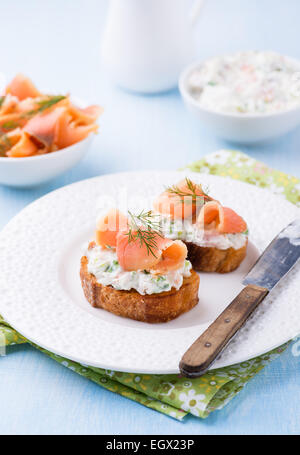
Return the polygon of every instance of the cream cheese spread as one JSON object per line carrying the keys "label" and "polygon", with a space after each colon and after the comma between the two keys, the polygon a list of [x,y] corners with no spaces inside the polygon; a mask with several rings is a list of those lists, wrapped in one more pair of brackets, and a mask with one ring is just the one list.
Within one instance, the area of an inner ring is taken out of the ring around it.
{"label": "cream cheese spread", "polygon": [[148,294],[153,294],[171,290],[173,287],[177,290],[182,286],[183,278],[191,276],[191,263],[186,259],[184,266],[177,270],[171,271],[166,274],[155,274],[150,271],[141,270],[139,271],[125,271],[119,264],[115,250],[111,248],[105,249],[99,246],[96,246],[91,249],[88,249],[85,253],[88,259],[88,272],[94,275],[98,283],[107,286],[109,285],[118,290],[129,290],[134,289],[139,293],[143,295]]}
{"label": "cream cheese spread", "polygon": [[196,224],[194,224],[189,220],[173,220],[168,217],[162,217],[161,225],[162,231],[164,236],[173,240],[178,239],[188,242],[191,242],[199,246],[206,247],[213,247],[224,250],[230,248],[239,249],[244,246],[247,240],[247,233],[231,234],[220,234],[215,231],[207,229],[199,229]]}

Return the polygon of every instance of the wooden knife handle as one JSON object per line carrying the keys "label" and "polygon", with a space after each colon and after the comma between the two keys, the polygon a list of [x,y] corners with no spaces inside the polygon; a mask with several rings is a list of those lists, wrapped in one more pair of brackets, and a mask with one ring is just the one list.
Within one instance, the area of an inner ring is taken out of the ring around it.
{"label": "wooden knife handle", "polygon": [[182,357],[179,366],[181,373],[185,376],[191,378],[199,377],[205,373],[216,358],[246,321],[255,309],[268,293],[268,289],[253,285],[247,285],[206,330],[191,346]]}

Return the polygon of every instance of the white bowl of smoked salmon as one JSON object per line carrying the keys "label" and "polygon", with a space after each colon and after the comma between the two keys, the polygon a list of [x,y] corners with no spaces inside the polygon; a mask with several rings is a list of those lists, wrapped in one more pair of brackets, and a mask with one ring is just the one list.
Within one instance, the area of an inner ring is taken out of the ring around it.
{"label": "white bowl of smoked salmon", "polygon": [[100,107],[95,105],[84,107],[76,105],[71,101],[69,95],[51,95],[41,93],[26,76],[19,74],[8,85],[0,99],[0,184],[17,187],[24,187],[38,185],[50,180],[70,169],[82,159],[87,152],[98,128],[96,121],[102,111]]}

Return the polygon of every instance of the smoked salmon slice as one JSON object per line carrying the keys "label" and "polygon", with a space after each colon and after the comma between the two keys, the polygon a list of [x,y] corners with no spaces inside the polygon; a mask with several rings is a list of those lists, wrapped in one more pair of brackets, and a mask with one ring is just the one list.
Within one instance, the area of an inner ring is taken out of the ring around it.
{"label": "smoked salmon slice", "polygon": [[197,222],[198,226],[203,229],[216,229],[220,234],[239,233],[246,231],[247,225],[243,218],[240,216],[233,210],[227,207],[223,207],[219,202],[215,201],[210,201],[203,206],[198,217]]}
{"label": "smoked salmon slice", "polygon": [[65,108],[61,107],[53,110],[48,113],[38,115],[29,120],[24,129],[25,132],[34,137],[44,144],[44,145],[49,147],[51,144],[56,143],[58,131],[58,123],[60,118],[66,114]]}
{"label": "smoked salmon slice", "polygon": [[98,127],[95,123],[79,126],[71,123],[72,119],[67,108],[65,107],[58,107],[48,113],[38,115],[29,120],[24,129],[27,132],[32,136],[36,138],[47,146],[52,145],[54,149],[61,149],[74,144],[84,139],[92,132],[97,131]]}
{"label": "smoked salmon slice", "polygon": [[0,116],[14,112],[19,103],[19,101],[17,97],[10,95],[6,95],[8,96],[2,97],[4,98],[2,104],[1,102],[0,111]]}
{"label": "smoked salmon slice", "polygon": [[196,184],[187,179],[181,181],[177,184],[163,192],[154,202],[154,209],[161,214],[168,215],[174,219],[180,219],[193,218],[207,200],[212,200],[203,190],[201,185]]}
{"label": "smoked salmon slice", "polygon": [[17,74],[6,88],[6,94],[10,94],[16,96],[21,101],[27,98],[34,98],[40,96],[41,94],[37,89],[30,79],[22,74]]}
{"label": "smoked salmon slice", "polygon": [[120,231],[124,231],[128,230],[128,220],[126,216],[117,209],[111,209],[107,214],[99,219],[97,223],[96,236],[96,243],[103,247],[117,247],[117,236]]}
{"label": "smoked salmon slice", "polygon": [[13,141],[16,139],[16,142],[7,152],[8,157],[12,157],[16,158],[32,156],[37,154],[39,150],[38,146],[33,142],[31,140],[28,134],[24,132],[20,132],[19,137],[18,139],[16,134],[9,136],[8,134],[8,140]]}
{"label": "smoked salmon slice", "polygon": [[97,105],[92,105],[85,108],[80,108],[70,103],[69,110],[70,115],[72,116],[72,120],[76,126],[80,125],[84,125],[94,123],[104,110],[99,106]]}
{"label": "smoked salmon slice", "polygon": [[[146,270],[155,273],[165,273],[182,267],[187,256],[187,248],[185,244],[179,240],[174,241],[163,237],[158,231],[142,229],[139,231],[131,231],[128,219],[124,214],[117,209],[111,209],[106,215],[101,217],[97,222],[96,235],[96,244],[104,248],[116,248],[117,257],[120,264],[123,269],[129,271]],[[143,241],[138,233],[143,235],[148,241]]]}
{"label": "smoked salmon slice", "polygon": [[79,142],[84,139],[92,132],[97,132],[98,128],[98,124],[92,123],[85,125],[80,125],[76,126],[72,121],[71,115],[67,111],[66,115],[60,116],[58,120],[56,130],[56,134],[54,142],[58,149],[64,148]]}
{"label": "smoked salmon slice", "polygon": [[152,248],[152,252],[149,251],[145,243],[142,243],[138,237],[134,238],[134,240],[130,240],[128,233],[119,233],[117,237],[117,248],[116,250],[119,262],[122,268],[127,271],[150,270],[157,274],[162,273],[168,273],[168,272],[182,267],[187,255],[187,248],[184,243],[178,240],[174,241],[162,237],[157,233],[153,232],[153,237],[152,238],[156,246]]}
{"label": "smoked salmon slice", "polygon": [[164,274],[177,269],[183,267],[185,261],[187,257],[187,247],[183,242],[179,240],[175,240],[168,246],[164,249],[162,251],[161,259],[157,264],[152,270],[156,273]]}
{"label": "smoked salmon slice", "polygon": [[128,231],[123,233],[119,233],[117,237],[117,251],[118,260],[122,268],[129,271],[144,270],[149,270],[157,265],[161,258],[162,250],[168,247],[172,242],[171,240],[165,239],[155,232],[151,233],[152,245],[157,244],[151,248],[152,252],[150,252],[145,243],[140,241],[140,239],[136,236],[136,232],[132,232],[133,240],[130,240]]}

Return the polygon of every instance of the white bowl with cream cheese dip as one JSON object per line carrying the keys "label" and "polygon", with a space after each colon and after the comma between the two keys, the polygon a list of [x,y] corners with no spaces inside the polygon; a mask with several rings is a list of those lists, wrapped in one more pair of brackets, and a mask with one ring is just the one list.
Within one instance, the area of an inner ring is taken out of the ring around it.
{"label": "white bowl with cream cheese dip", "polygon": [[179,89],[185,104],[189,110],[198,118],[201,125],[208,128],[216,135],[235,142],[248,143],[270,140],[289,132],[300,124],[300,61],[269,51],[247,51],[215,57],[202,62],[193,63],[183,71],[179,79]]}

